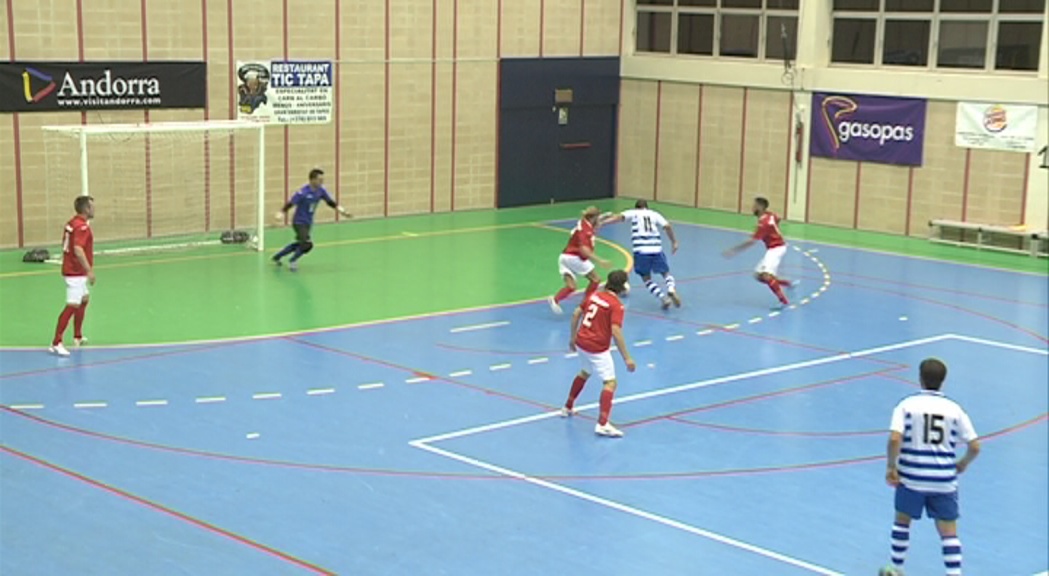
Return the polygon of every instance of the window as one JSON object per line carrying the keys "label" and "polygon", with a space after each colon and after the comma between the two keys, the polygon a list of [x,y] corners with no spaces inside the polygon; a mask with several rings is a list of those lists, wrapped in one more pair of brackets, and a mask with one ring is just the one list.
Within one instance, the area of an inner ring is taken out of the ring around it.
{"label": "window", "polygon": [[833,0],[833,21],[831,47],[831,62],[842,64],[860,64],[880,66],[988,71],[993,70],[1029,72],[1038,70],[1040,45],[1046,0]]}
{"label": "window", "polygon": [[771,60],[793,59],[796,48],[797,22],[800,0],[637,0],[636,51],[640,53],[668,53],[680,55]]}

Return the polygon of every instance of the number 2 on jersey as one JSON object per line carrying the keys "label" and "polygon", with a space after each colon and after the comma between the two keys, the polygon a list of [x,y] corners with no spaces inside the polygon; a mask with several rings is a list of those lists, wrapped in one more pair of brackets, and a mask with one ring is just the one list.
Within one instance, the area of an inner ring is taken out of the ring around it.
{"label": "number 2 on jersey", "polygon": [[923,440],[924,444],[941,445],[945,438],[945,432],[943,424],[944,416],[936,414],[935,415],[927,414],[923,414],[924,420]]}
{"label": "number 2 on jersey", "polygon": [[588,328],[591,327],[593,320],[597,313],[599,308],[597,304],[591,303],[588,308],[583,318],[582,323],[583,326]]}

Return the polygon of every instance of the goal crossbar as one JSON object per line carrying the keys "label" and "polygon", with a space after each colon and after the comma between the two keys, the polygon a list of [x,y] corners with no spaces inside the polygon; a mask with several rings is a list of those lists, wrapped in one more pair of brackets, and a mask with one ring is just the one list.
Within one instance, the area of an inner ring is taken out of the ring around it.
{"label": "goal crossbar", "polygon": [[125,124],[63,125],[51,125],[41,127],[45,131],[64,133],[77,135],[143,133],[184,132],[199,132],[237,130],[256,130],[263,134],[266,125],[262,123],[233,120],[217,120],[216,121],[192,122],[129,123]]}

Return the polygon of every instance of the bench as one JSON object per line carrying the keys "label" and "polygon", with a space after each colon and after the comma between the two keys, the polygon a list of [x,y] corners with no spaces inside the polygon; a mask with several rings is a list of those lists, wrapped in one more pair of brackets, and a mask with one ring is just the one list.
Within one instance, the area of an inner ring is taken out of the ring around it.
{"label": "bench", "polygon": [[1012,227],[939,219],[929,220],[930,235],[928,239],[932,242],[958,246],[971,246],[981,250],[989,250],[1014,253],[1027,254],[1033,257],[1045,257],[1049,255],[1045,248],[1049,246],[1049,231],[1033,231],[1021,226]]}

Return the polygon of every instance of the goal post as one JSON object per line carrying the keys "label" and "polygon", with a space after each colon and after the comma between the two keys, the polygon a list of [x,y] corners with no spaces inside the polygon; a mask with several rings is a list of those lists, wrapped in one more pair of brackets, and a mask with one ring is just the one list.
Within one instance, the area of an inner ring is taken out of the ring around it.
{"label": "goal post", "polygon": [[124,254],[238,243],[260,251],[265,248],[265,124],[231,120],[216,121],[44,126],[46,172],[43,176],[47,208],[44,217],[51,228],[59,229],[67,217],[75,195],[92,195],[95,199],[97,220],[93,223],[97,254]]}

